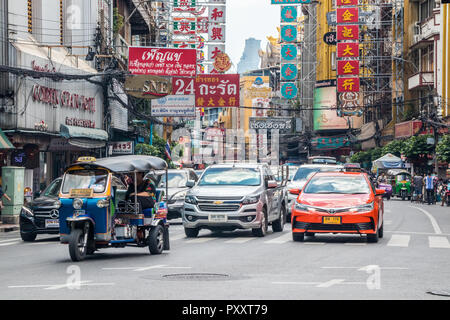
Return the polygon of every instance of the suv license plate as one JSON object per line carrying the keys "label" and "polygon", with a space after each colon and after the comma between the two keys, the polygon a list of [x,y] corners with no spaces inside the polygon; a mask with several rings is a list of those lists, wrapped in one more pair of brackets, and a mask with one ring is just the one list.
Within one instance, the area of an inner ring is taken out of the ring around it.
{"label": "suv license plate", "polygon": [[341,217],[323,217],[323,224],[341,224]]}
{"label": "suv license plate", "polygon": [[45,222],[45,227],[48,228],[59,228],[59,220],[57,219],[46,219]]}
{"label": "suv license plate", "polygon": [[212,222],[227,222],[227,216],[222,214],[210,214],[209,217],[209,221]]}

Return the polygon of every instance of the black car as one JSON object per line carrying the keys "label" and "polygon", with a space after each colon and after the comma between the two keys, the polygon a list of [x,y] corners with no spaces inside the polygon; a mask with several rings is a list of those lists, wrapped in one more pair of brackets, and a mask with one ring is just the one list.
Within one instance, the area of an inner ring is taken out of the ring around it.
{"label": "black car", "polygon": [[35,241],[37,234],[59,234],[59,212],[60,204],[58,197],[61,186],[62,178],[57,178],[36,198],[23,206],[20,215],[20,232],[22,240],[27,241]]}

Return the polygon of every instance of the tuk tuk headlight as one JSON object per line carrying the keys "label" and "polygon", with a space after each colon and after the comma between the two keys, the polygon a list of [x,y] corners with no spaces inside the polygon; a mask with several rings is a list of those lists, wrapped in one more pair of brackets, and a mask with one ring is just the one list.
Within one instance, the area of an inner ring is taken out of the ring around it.
{"label": "tuk tuk headlight", "polygon": [[107,199],[100,199],[102,200],[98,200],[97,205],[98,208],[104,208],[109,207],[110,203],[111,202]]}
{"label": "tuk tuk headlight", "polygon": [[54,205],[57,209],[61,208],[62,204],[60,200],[56,200],[54,203]]}
{"label": "tuk tuk headlight", "polygon": [[73,208],[78,210],[82,208],[83,204],[83,200],[78,198],[77,198],[73,200]]}

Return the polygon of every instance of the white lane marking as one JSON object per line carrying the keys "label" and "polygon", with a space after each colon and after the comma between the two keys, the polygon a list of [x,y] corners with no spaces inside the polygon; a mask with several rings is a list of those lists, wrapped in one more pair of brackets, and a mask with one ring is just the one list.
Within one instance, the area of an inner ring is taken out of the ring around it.
{"label": "white lane marking", "polygon": [[22,239],[18,238],[10,238],[12,239],[2,240],[1,239],[0,243],[7,242],[15,241],[20,240]]}
{"label": "white lane marking", "polygon": [[429,241],[429,247],[432,248],[443,248],[447,249],[450,248],[450,244],[447,238],[446,237],[436,236],[430,236],[428,237]]}
{"label": "white lane marking", "polygon": [[[348,266],[347,267],[343,266],[328,266],[324,267],[320,267],[323,269],[356,269],[359,271],[364,271],[368,270],[371,266],[356,267]],[[376,266],[383,270],[406,270],[409,268],[399,267],[382,267]]]}
{"label": "white lane marking", "polygon": [[234,238],[230,240],[225,241],[225,243],[243,243],[247,242],[251,240],[253,240],[256,238],[248,237],[237,237],[235,238]]}
{"label": "white lane marking", "polygon": [[327,243],[323,242],[309,242],[307,241],[302,243],[305,245],[323,245]]}
{"label": "white lane marking", "polygon": [[390,213],[393,211],[390,209],[385,209],[384,212],[386,213]]}
{"label": "white lane marking", "polygon": [[218,238],[210,237],[204,237],[200,238],[192,239],[185,242],[189,243],[203,243],[213,240],[217,239]]}
{"label": "white lane marking", "polygon": [[422,212],[430,219],[432,225],[435,232],[435,234],[442,234],[442,232],[435,218],[427,211],[421,208],[412,206],[408,206],[411,208],[414,208],[421,211]]}
{"label": "white lane marking", "polygon": [[[386,230],[383,232],[392,233],[400,233],[405,234],[422,235],[435,235],[435,233],[427,232],[416,232],[398,231],[390,231]],[[450,236],[450,234],[448,233],[443,233],[439,235],[442,236]]]}
{"label": "white lane marking", "polygon": [[140,267],[119,267],[113,268],[115,267],[107,268],[102,268],[102,270],[131,270],[139,272],[155,269],[190,269],[193,267],[173,267],[165,265],[152,265],[154,266]]}
{"label": "white lane marking", "polygon": [[264,243],[273,244],[280,244],[288,242],[292,237],[292,234],[289,232],[287,232],[287,233],[283,235],[273,239],[266,241],[264,241]]}
{"label": "white lane marking", "polygon": [[391,225],[392,224],[392,220],[385,220],[384,219],[383,224],[387,225]]}
{"label": "white lane marking", "polygon": [[391,238],[388,243],[387,246],[406,247],[410,246],[409,245],[410,237],[409,235],[397,235],[395,234],[391,236]]}
{"label": "white lane marking", "polygon": [[367,242],[347,242],[345,243],[344,244],[344,245],[357,246],[363,246],[367,245]]}
{"label": "white lane marking", "polygon": [[322,283],[320,282],[272,282],[272,284],[276,284],[289,285],[318,285]]}
{"label": "white lane marking", "polygon": [[345,279],[332,279],[332,280],[322,283],[316,286],[322,288],[327,288],[337,284],[339,284],[345,281]]}
{"label": "white lane marking", "polygon": [[115,283],[92,283],[92,279],[88,281],[83,281],[58,285],[27,285],[13,286],[9,286],[7,287],[11,289],[14,288],[44,288],[44,290],[55,290],[63,288],[75,288],[79,286],[98,286],[115,285]]}
{"label": "white lane marking", "polygon": [[19,241],[15,242],[11,242],[5,243],[1,243],[0,246],[4,246],[13,245],[21,243],[22,242],[17,242]]}

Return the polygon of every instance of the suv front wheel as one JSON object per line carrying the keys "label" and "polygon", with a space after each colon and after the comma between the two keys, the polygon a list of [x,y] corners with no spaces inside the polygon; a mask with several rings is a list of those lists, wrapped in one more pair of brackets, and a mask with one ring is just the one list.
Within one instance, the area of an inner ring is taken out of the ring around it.
{"label": "suv front wheel", "polygon": [[253,236],[254,235],[258,237],[263,237],[267,234],[268,228],[268,221],[267,212],[265,208],[264,207],[262,215],[262,219],[260,228],[254,229],[252,229]]}
{"label": "suv front wheel", "polygon": [[197,237],[199,233],[199,229],[197,228],[185,228],[185,233],[188,238],[195,238]]}

